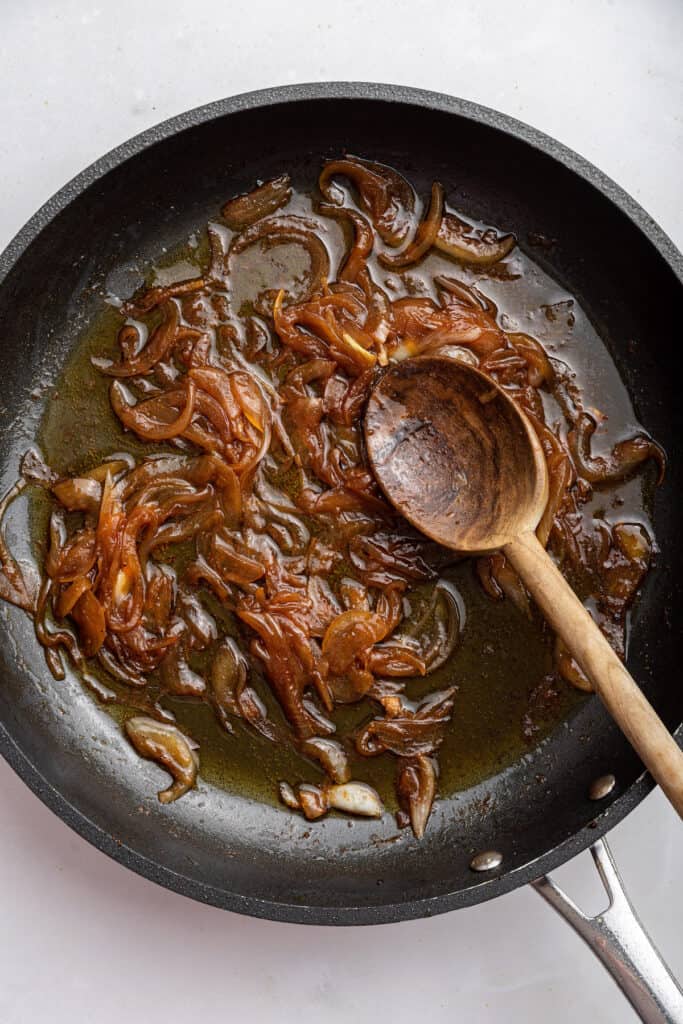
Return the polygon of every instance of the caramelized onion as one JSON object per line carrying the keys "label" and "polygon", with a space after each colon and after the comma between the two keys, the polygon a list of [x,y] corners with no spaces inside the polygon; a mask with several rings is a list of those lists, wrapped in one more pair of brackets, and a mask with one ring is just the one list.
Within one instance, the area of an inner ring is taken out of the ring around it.
{"label": "caramelized onion", "polygon": [[231,243],[229,257],[237,256],[256,243],[262,242],[268,247],[285,244],[297,244],[306,250],[310,261],[310,269],[307,276],[306,296],[312,295],[329,276],[329,255],[326,246],[317,233],[319,226],[314,222],[295,215],[270,217],[256,222],[236,236]]}
{"label": "caramelized onion", "polygon": [[422,839],[434,801],[436,790],[436,775],[432,758],[420,755],[403,763],[399,772],[397,787],[400,805],[404,811],[408,814],[414,835],[418,839]]}
{"label": "caramelized onion", "polygon": [[104,607],[93,593],[91,589],[87,588],[83,592],[70,611],[71,615],[78,627],[83,653],[86,657],[91,657],[97,653],[102,646],[105,640],[107,629]]}
{"label": "caramelized onion", "polygon": [[280,782],[279,787],[280,798],[290,809],[300,810],[309,822],[322,818],[331,808],[356,816],[378,818],[382,816],[384,808],[377,792],[365,782],[348,781],[342,784],[327,785],[320,787],[307,783],[300,784],[296,792],[287,782]]}
{"label": "caramelized onion", "polygon": [[143,375],[168,356],[176,342],[180,320],[178,307],[175,302],[169,301],[164,306],[163,311],[164,317],[162,321],[154,330],[144,348],[137,354],[130,353],[127,359],[117,364],[103,365],[97,364],[101,371],[109,375],[117,377],[130,377]]}
{"label": "caramelized onion", "polygon": [[329,809],[329,803],[324,792],[316,786],[304,783],[299,786],[298,791],[298,802],[299,806],[307,820],[313,821],[325,815]]}
{"label": "caramelized onion", "polygon": [[456,687],[431,694],[415,707],[411,707],[400,697],[386,697],[382,701],[385,713],[384,717],[372,719],[358,735],[356,742],[358,752],[370,757],[388,750],[401,757],[414,757],[433,754],[441,744],[444,730],[452,712]]}
{"label": "caramelized onion", "polygon": [[65,586],[55,604],[55,613],[62,618],[69,614],[84,592],[92,588],[92,582],[87,576],[82,576]]}
{"label": "caramelized onion", "polygon": [[337,810],[350,814],[365,817],[378,818],[382,816],[384,808],[377,792],[366,783],[353,781],[325,787],[324,793],[330,806]]}
{"label": "caramelized onion", "polygon": [[573,428],[568,432],[568,443],[579,472],[585,479],[594,484],[604,484],[618,482],[626,477],[645,461],[653,458],[658,468],[658,484],[663,480],[665,470],[666,460],[663,450],[656,442],[643,434],[638,434],[631,438],[618,442],[608,457],[593,456],[591,452],[591,439],[597,428],[597,423],[594,417],[586,412],[582,412]]}
{"label": "caramelized onion", "polygon": [[87,527],[75,533],[56,553],[53,543],[46,567],[49,575],[54,579],[60,582],[65,583],[87,575],[94,566],[97,556],[96,536],[94,530]]}
{"label": "caramelized onion", "polygon": [[100,484],[95,480],[88,478],[72,478],[57,482],[52,487],[52,492],[64,507],[70,511],[96,512],[99,507],[102,489]]}
{"label": "caramelized onion", "polygon": [[549,479],[548,499],[545,509],[536,531],[540,543],[545,547],[548,542],[555,519],[574,479],[574,470],[570,459],[565,452],[559,451],[551,454],[547,459],[548,481]]}
{"label": "caramelized onion", "polygon": [[[40,452],[35,448],[31,448],[23,455],[20,465],[20,471],[23,481],[47,488],[51,487],[58,479],[58,475],[46,464]],[[14,488],[2,500],[0,515],[4,513],[8,503],[12,501],[16,494],[12,495]]]}
{"label": "caramelized onion", "polygon": [[416,651],[412,650],[403,642],[386,644],[373,649],[368,658],[368,667],[371,673],[378,676],[401,677],[424,676],[427,670],[427,665],[423,657]]}
{"label": "caramelized onion", "polygon": [[184,396],[184,405],[180,414],[168,422],[154,418],[148,414],[152,406],[157,410],[157,398],[133,404],[128,401],[122,386],[115,380],[110,388],[110,399],[112,407],[124,426],[138,434],[143,439],[149,441],[169,440],[184,433],[191,421],[195,407],[196,391],[194,383],[190,380],[187,385]]}
{"label": "caramelized onion", "polygon": [[206,690],[206,684],[203,678],[192,670],[186,659],[182,655],[178,647],[174,646],[163,658],[160,663],[159,670],[162,685],[168,693],[176,696],[193,697],[201,697]]}
{"label": "caramelized onion", "polygon": [[403,268],[417,262],[428,252],[435,243],[441,224],[444,205],[444,189],[440,183],[434,182],[432,188],[430,202],[426,215],[417,228],[415,236],[406,249],[399,253],[393,254],[382,253],[379,257],[380,264],[391,269]]}
{"label": "caramelized onion", "polygon": [[290,175],[284,174],[260,185],[248,193],[236,196],[223,205],[221,212],[222,217],[231,229],[237,231],[245,229],[264,217],[274,213],[289,201],[292,193]]}
{"label": "caramelized onion", "polygon": [[166,803],[174,801],[195,786],[199,761],[195,744],[175,726],[149,718],[139,716],[128,719],[124,726],[127,736],[140,756],[154,760],[164,767],[172,776],[174,781],[170,787],[158,793],[159,802]]}
{"label": "caramelized onion", "polygon": [[326,773],[334,783],[342,784],[350,781],[351,773],[348,758],[342,746],[337,741],[321,737],[313,737],[304,741],[302,745],[303,752],[320,762]]}
{"label": "caramelized onion", "polygon": [[354,241],[338,274],[338,280],[353,283],[365,269],[367,259],[372,251],[374,243],[374,235],[371,227],[367,220],[362,215],[347,207],[339,207],[329,204],[322,204],[319,211],[324,215],[346,220],[351,226],[354,233]]}
{"label": "caramelized onion", "polygon": [[[451,583],[441,579],[433,588],[428,598],[412,602],[409,625],[394,637],[398,647],[409,652],[415,660],[413,664],[423,666],[419,674],[434,671],[446,662],[452,655],[458,643],[465,619],[464,604],[456,587]],[[410,644],[418,646],[416,651],[411,650]],[[412,674],[407,673],[392,672],[391,675]]]}
{"label": "caramelized onion", "polygon": [[415,203],[415,195],[409,183],[393,169],[381,164],[350,156],[345,159],[329,161],[324,167],[319,177],[319,189],[331,203],[335,199],[332,179],[339,174],[349,179],[359,191],[361,203],[369,214],[376,229],[386,243],[393,246],[399,246],[406,236],[410,227]]}
{"label": "caramelized onion", "polygon": [[150,312],[158,306],[168,302],[173,298],[201,291],[206,285],[205,278],[194,278],[189,280],[180,281],[166,286],[156,286],[149,288],[137,297],[124,304],[123,310],[130,315],[141,316]]}
{"label": "caramelized onion", "polygon": [[58,648],[63,647],[69,654],[76,667],[81,667],[83,657],[72,633],[65,630],[53,630],[48,627],[47,620],[50,598],[53,588],[53,581],[48,577],[44,577],[39,590],[36,602],[34,618],[34,625],[36,636],[45,650],[46,659],[52,673],[56,679],[63,679],[65,675],[63,665],[58,654]]}
{"label": "caramelized onion", "polygon": [[495,320],[498,313],[496,305],[491,298],[482,293],[480,289],[473,285],[467,285],[460,280],[446,275],[437,275],[434,279],[434,283],[440,292],[455,296],[459,300],[472,307],[483,311]]}
{"label": "caramelized onion", "polygon": [[0,598],[13,604],[30,613],[36,612],[36,606],[38,587],[34,578],[21,568],[10,552],[5,541],[3,533],[3,519],[10,504],[23,490],[25,486],[25,480],[19,480],[0,501]]}
{"label": "caramelized onion", "polygon": [[241,716],[240,698],[246,684],[247,676],[247,665],[244,657],[233,640],[229,638],[222,642],[215,652],[212,663],[211,674],[212,694],[220,712]]}
{"label": "caramelized onion", "polygon": [[252,601],[243,600],[237,608],[237,614],[242,621],[253,629],[260,639],[260,643],[254,648],[265,665],[271,684],[288,719],[299,736],[305,738],[333,731],[333,726],[318,714],[314,707],[304,702],[304,692],[307,683],[306,662],[312,662],[312,653],[305,637],[287,617],[274,615],[269,611],[264,611]]}
{"label": "caramelized onion", "polygon": [[557,636],[555,646],[555,663],[558,671],[562,677],[574,687],[582,692],[591,693],[594,691],[593,685],[580,667],[570,654],[561,639]]}
{"label": "caramelized onion", "polygon": [[506,257],[515,246],[516,240],[513,234],[500,236],[491,229],[483,231],[475,229],[451,212],[446,212],[442,218],[434,244],[441,251],[463,263],[486,267],[490,266]]}
{"label": "caramelized onion", "polygon": [[341,675],[350,667],[353,661],[362,651],[385,636],[385,626],[381,619],[373,613],[354,610],[350,610],[342,613],[330,624],[323,639],[322,650],[326,657],[330,672],[334,675]]}

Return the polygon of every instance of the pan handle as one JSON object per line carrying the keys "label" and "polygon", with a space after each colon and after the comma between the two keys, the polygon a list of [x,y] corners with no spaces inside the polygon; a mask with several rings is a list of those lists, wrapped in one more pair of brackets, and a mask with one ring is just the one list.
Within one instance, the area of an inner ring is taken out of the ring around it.
{"label": "pan handle", "polygon": [[603,963],[645,1024],[683,1024],[683,993],[642,926],[629,900],[618,873],[609,848],[604,840],[598,840],[590,849],[601,879],[609,898],[609,905],[605,911],[593,918],[587,917],[547,875],[532,883],[537,892],[571,925]]}

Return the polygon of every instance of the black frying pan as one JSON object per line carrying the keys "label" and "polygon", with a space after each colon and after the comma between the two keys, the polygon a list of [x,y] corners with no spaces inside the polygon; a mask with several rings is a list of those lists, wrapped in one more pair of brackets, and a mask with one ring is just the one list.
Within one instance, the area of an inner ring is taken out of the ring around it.
{"label": "black frying pan", "polygon": [[[553,240],[550,246],[532,253],[581,303],[608,344],[632,396],[640,420],[674,457],[657,501],[656,534],[662,550],[637,607],[628,665],[669,728],[680,731],[682,702],[677,681],[683,559],[679,509],[683,500],[682,461],[675,456],[683,422],[676,353],[683,288],[683,258],[638,204],[592,166],[547,137],[498,113],[444,96],[391,86],[331,84],[269,90],[211,104],[151,129],[107,155],[67,185],[35,215],[0,258],[0,439],[3,485],[16,477],[19,456],[31,441],[43,406],[30,392],[53,374],[100,305],[112,270],[180,242],[230,195],[286,168],[300,184],[313,181],[323,158],[348,151],[367,154],[402,170],[423,194],[437,178],[467,214],[515,231],[523,249],[535,234]],[[71,677],[59,685],[50,677],[26,615],[2,606],[0,751],[41,799],[84,837],[125,865],[183,894],[229,909],[278,920],[338,924],[378,923],[431,915],[494,897],[532,880],[586,848],[630,811],[653,786],[639,761],[595,698],[583,705],[570,722],[524,760],[476,789],[437,803],[425,838],[419,843],[390,820],[368,823],[329,818],[313,827],[291,813],[203,785],[171,807],[157,804],[158,769],[133,753],[115,725]],[[492,847],[504,854],[501,866],[482,877],[468,867],[474,853]],[[616,774],[618,786],[599,806],[587,797],[590,782],[608,771]],[[11,528],[14,547],[27,535],[19,509]]]}

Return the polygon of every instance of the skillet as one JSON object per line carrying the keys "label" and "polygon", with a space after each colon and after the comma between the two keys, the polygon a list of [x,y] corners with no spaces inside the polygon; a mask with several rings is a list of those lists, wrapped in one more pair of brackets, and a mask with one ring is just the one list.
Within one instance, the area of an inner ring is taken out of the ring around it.
{"label": "skillet", "polygon": [[[0,471],[3,494],[16,476],[19,458],[33,440],[49,383],[110,290],[126,289],[125,269],[179,243],[230,195],[250,188],[254,180],[290,171],[295,184],[313,181],[322,160],[350,150],[401,169],[422,194],[438,178],[466,214],[515,231],[523,250],[542,237],[532,257],[580,302],[611,351],[642,424],[673,456],[656,504],[655,532],[661,551],[638,602],[631,635],[628,666],[668,727],[681,739],[682,706],[676,681],[683,559],[679,520],[683,481],[675,453],[682,426],[675,345],[683,288],[683,257],[639,205],[590,164],[548,137],[508,117],[464,101],[408,88],[370,84],[331,84],[288,87],[246,94],[191,111],[151,129],[109,153],[68,184],[34,216],[0,257]],[[71,827],[122,864],[180,893],[227,909],[276,920],[321,924],[370,924],[428,916],[487,900],[537,878],[587,848],[635,807],[652,788],[652,780],[595,698],[583,703],[567,723],[521,761],[478,786],[437,803],[426,836],[419,844],[387,816],[377,824],[328,818],[313,827],[284,810],[203,784],[170,808],[156,803],[159,769],[136,758],[115,724],[71,676],[54,683],[25,614],[4,604],[0,610],[0,751],[35,793]],[[27,509],[19,502],[8,528],[13,549],[28,545]],[[491,848],[503,855],[500,864],[481,874],[469,868],[473,855]],[[613,772],[617,785],[598,803],[587,796],[594,779]],[[598,846],[596,857],[609,874],[608,857]]]}

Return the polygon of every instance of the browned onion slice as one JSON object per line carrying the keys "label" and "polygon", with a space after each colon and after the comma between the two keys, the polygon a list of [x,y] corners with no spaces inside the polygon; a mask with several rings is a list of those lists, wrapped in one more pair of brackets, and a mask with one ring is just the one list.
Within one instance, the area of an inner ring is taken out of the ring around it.
{"label": "browned onion slice", "polygon": [[199,762],[195,743],[191,740],[175,726],[149,718],[137,716],[127,720],[124,726],[126,734],[140,756],[154,760],[164,767],[173,777],[173,784],[158,794],[159,802],[169,803],[183,795],[196,785],[197,773]]}
{"label": "browned onion slice", "polygon": [[255,187],[251,192],[235,196],[223,205],[221,212],[222,217],[232,230],[241,231],[264,217],[274,213],[289,201],[292,193],[290,175],[284,174]]}
{"label": "browned onion slice", "polygon": [[337,174],[348,178],[358,190],[362,206],[369,214],[377,231],[387,244],[397,247],[404,240],[410,228],[415,204],[415,195],[411,186],[398,172],[384,165],[352,156],[339,160],[333,160],[326,163],[319,177],[319,189],[330,202],[336,201],[333,179]]}
{"label": "browned onion slice", "polygon": [[509,234],[500,236],[491,229],[483,231],[476,229],[449,211],[444,214],[434,243],[437,248],[462,263],[485,267],[493,265],[506,257],[516,245],[515,235]]}
{"label": "browned onion slice", "polygon": [[329,254],[324,242],[319,236],[319,225],[314,221],[295,215],[277,215],[256,222],[236,236],[231,243],[228,256],[230,260],[255,244],[261,242],[268,247],[285,244],[297,244],[305,249],[309,257],[310,265],[303,297],[308,297],[314,294],[328,278],[330,269]]}
{"label": "browned onion slice", "polygon": [[356,211],[346,207],[338,207],[332,204],[321,204],[320,212],[326,216],[347,221],[351,226],[354,233],[353,243],[346,256],[338,275],[338,280],[353,283],[366,268],[366,262],[373,249],[374,241],[374,236],[371,226],[366,219]]}
{"label": "browned onion slice", "polygon": [[403,268],[417,262],[426,255],[435,243],[441,226],[444,206],[444,188],[439,182],[434,182],[432,186],[430,201],[425,217],[418,226],[414,237],[407,248],[396,254],[382,253],[378,256],[381,264],[390,269]]}
{"label": "browned onion slice", "polygon": [[147,411],[152,407],[157,410],[159,406],[159,400],[155,398],[134,404],[130,403],[121,384],[117,381],[112,382],[110,389],[110,401],[115,413],[126,427],[136,433],[145,440],[152,441],[168,440],[183,434],[190,424],[195,409],[196,389],[191,379],[187,383],[184,395],[184,405],[180,413],[169,422],[153,418]]}
{"label": "browned onion slice", "polygon": [[666,462],[666,458],[661,446],[644,434],[638,434],[625,440],[617,442],[609,456],[593,456],[591,452],[591,440],[597,428],[597,422],[593,416],[583,411],[568,434],[568,442],[579,473],[585,479],[594,484],[604,484],[618,482],[626,477],[645,461],[653,458],[658,468],[658,484],[663,480]]}
{"label": "browned onion slice", "polygon": [[422,754],[401,764],[397,785],[397,790],[401,806],[408,813],[415,838],[422,839],[436,794],[436,776],[433,759]]}
{"label": "browned onion slice", "polygon": [[[115,377],[128,377],[139,376],[149,372],[154,366],[167,357],[176,343],[180,320],[179,309],[175,302],[169,301],[164,305],[162,322],[154,329],[143,349],[139,352],[132,354],[132,348],[127,348],[128,357],[119,363],[103,364],[99,360],[96,364],[102,372]],[[126,331],[138,333],[137,329],[129,325],[124,325]]]}

